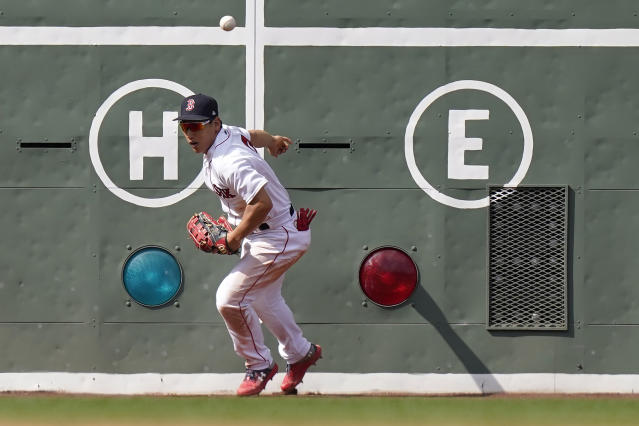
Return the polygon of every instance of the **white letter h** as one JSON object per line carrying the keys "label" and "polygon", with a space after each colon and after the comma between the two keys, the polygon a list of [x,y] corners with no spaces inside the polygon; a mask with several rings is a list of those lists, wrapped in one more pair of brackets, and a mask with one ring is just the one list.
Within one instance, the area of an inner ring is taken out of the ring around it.
{"label": "white letter h", "polygon": [[163,180],[178,180],[178,139],[177,126],[173,119],[177,117],[178,113],[174,111],[163,111],[163,136],[159,137],[143,137],[142,133],[143,121],[143,116],[142,111],[129,111],[129,150],[130,172],[130,180],[143,180],[144,157],[163,157]]}

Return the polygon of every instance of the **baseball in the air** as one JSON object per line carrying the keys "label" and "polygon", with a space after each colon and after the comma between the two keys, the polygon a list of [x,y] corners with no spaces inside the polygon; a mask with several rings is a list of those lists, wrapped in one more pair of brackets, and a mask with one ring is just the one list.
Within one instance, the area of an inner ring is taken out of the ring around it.
{"label": "baseball in the air", "polygon": [[236,22],[233,16],[230,16],[226,15],[228,16],[223,16],[220,20],[219,24],[221,29],[225,31],[229,31],[233,30],[236,26]]}

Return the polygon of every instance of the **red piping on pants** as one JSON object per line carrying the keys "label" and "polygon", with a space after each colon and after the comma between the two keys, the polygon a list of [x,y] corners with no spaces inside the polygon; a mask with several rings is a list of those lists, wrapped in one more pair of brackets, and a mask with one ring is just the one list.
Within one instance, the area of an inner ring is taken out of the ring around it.
{"label": "red piping on pants", "polygon": [[287,237],[284,246],[281,252],[276,255],[271,264],[269,264],[262,274],[258,277],[254,283],[247,289],[243,296],[238,305],[242,318],[247,329],[251,337],[255,350],[262,359],[266,362],[267,360],[260,354],[258,350],[253,336],[247,321],[242,310],[242,303],[248,293],[259,281],[274,264],[277,259],[286,249],[289,238],[289,234],[287,230],[283,227],[282,228],[286,231]]}

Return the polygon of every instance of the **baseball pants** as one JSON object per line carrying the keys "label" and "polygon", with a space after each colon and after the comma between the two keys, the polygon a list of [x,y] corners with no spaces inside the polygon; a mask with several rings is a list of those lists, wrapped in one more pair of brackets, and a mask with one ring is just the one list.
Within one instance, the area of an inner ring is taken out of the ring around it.
{"label": "baseball pants", "polygon": [[310,342],[304,338],[302,331],[295,321],[293,314],[283,298],[281,292],[285,273],[308,249],[311,238],[310,231],[298,231],[291,223],[277,228],[251,234],[243,240],[241,259],[221,283],[216,293],[216,305],[225,322],[233,343],[235,352],[246,361],[246,368],[258,370],[268,368],[273,362],[270,350],[265,344],[260,321],[266,326],[279,342],[279,352],[282,358],[291,364],[301,360],[310,348]]}

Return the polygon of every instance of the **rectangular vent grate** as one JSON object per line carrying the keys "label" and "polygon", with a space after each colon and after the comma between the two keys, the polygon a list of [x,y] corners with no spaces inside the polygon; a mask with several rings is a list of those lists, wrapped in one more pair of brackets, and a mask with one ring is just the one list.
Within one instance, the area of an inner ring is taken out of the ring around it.
{"label": "rectangular vent grate", "polygon": [[497,330],[567,330],[567,227],[568,193],[566,186],[538,187],[519,187],[515,188],[489,187],[488,290],[488,329]]}
{"label": "rectangular vent grate", "polygon": [[319,143],[306,143],[302,142],[298,144],[300,149],[351,149],[351,143],[336,143],[332,142],[328,143],[327,142]]}
{"label": "rectangular vent grate", "polygon": [[73,146],[71,142],[20,142],[18,147],[27,149],[31,148],[44,149],[52,148],[50,149],[72,148]]}

